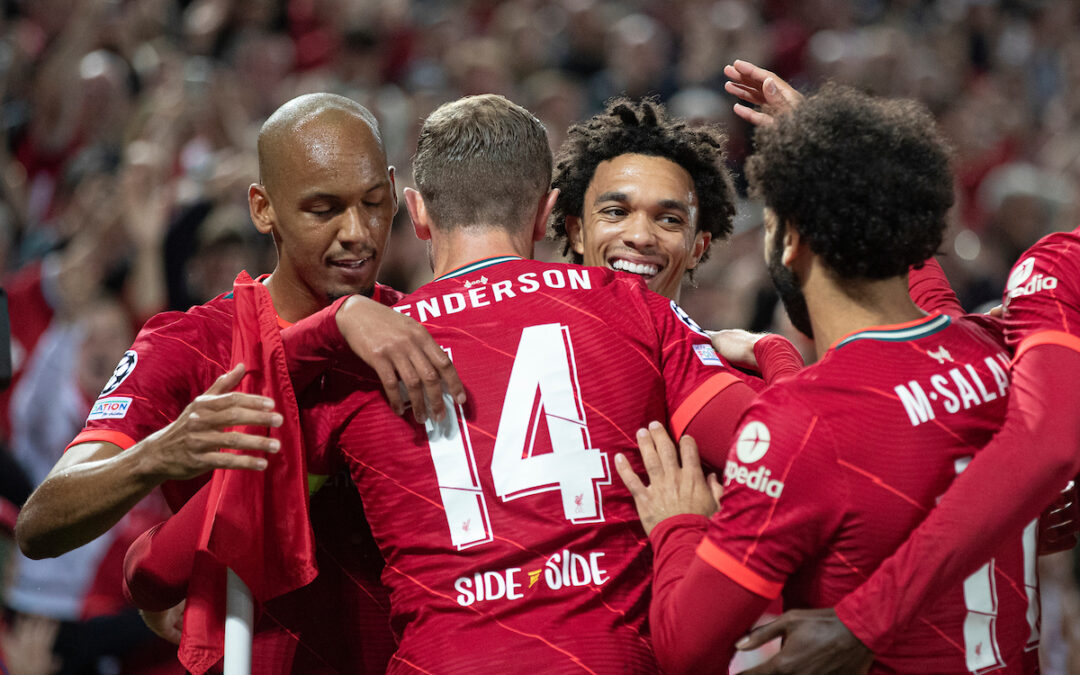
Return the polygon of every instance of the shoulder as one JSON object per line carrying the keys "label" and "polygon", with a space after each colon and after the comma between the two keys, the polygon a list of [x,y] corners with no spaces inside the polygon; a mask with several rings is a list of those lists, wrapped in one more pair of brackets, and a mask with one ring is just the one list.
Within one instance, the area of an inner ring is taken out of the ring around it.
{"label": "shoulder", "polygon": [[387,306],[393,306],[406,297],[406,294],[386,285],[376,283],[372,295],[373,300]]}
{"label": "shoulder", "polygon": [[1046,291],[1054,291],[1062,282],[1073,282],[1080,271],[1080,228],[1074,231],[1054,233],[1043,238],[1037,242],[1024,253],[1012,268],[1006,285],[1005,298],[1006,305],[1016,298],[1029,296]]}
{"label": "shoulder", "polygon": [[196,306],[184,312],[173,311],[157,314],[146,322],[136,338],[129,352],[136,352],[139,357],[154,354],[159,360],[163,355],[185,363],[191,359],[208,360],[225,369],[231,349],[232,322],[235,311],[235,303],[230,295],[222,295],[205,304]]}

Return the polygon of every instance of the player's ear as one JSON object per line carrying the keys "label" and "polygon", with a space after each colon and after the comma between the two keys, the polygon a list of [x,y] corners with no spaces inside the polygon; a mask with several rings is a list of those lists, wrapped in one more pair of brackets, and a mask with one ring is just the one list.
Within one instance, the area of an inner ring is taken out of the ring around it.
{"label": "player's ear", "polygon": [[250,217],[257,230],[264,235],[272,233],[273,225],[276,221],[274,210],[264,186],[258,183],[254,183],[249,186],[248,196]]}
{"label": "player's ear", "polygon": [[781,263],[786,267],[791,267],[795,264],[796,260],[803,252],[807,244],[798,231],[790,222],[784,222],[783,247],[781,258]]}
{"label": "player's ear", "polygon": [[566,231],[570,242],[571,250],[578,254],[583,256],[584,252],[582,220],[579,217],[567,215],[565,218]]}
{"label": "player's ear", "polygon": [[392,202],[393,202],[393,214],[396,215],[399,207],[398,195],[396,190],[395,173],[395,168],[392,166],[388,166],[388,176]]}
{"label": "player's ear", "polygon": [[534,225],[532,241],[540,241],[546,236],[547,224],[551,213],[555,206],[559,193],[559,189],[552,189],[542,196],[538,204]]}
{"label": "player's ear", "polygon": [[698,231],[695,236],[692,252],[686,268],[688,270],[696,268],[702,256],[704,255],[711,243],[711,233],[702,231]]}
{"label": "player's ear", "polygon": [[431,239],[431,224],[427,210],[422,195],[416,190],[412,188],[404,188],[404,196],[407,209],[414,227],[414,231],[418,239],[426,241]]}

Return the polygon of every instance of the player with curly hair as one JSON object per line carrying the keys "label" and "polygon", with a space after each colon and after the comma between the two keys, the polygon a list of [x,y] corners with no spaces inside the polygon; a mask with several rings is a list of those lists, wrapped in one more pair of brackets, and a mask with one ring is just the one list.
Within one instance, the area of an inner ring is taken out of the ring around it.
{"label": "player with curly hair", "polygon": [[[655,575],[650,620],[656,653],[666,672],[700,672],[728,663],[735,643],[770,600],[783,593],[786,608],[832,607],[899,547],[932,508],[940,494],[1001,426],[1009,396],[1008,355],[1000,331],[986,326],[986,319],[925,312],[909,297],[907,268],[926,259],[941,243],[952,198],[948,153],[928,111],[914,102],[877,100],[831,84],[758,131],[756,152],[747,165],[752,188],[766,204],[765,249],[769,270],[795,325],[814,340],[819,362],[763,392],[742,418],[724,470],[725,484],[719,510],[708,520],[699,514],[708,494],[686,440],[679,469],[675,446],[660,428],[638,438],[651,479],[648,487],[617,458],[616,466],[633,495],[654,547]],[[1034,569],[1034,529],[995,541],[993,559],[965,581],[948,586],[878,654],[869,672],[1037,672],[1037,655],[1028,608]]]}
{"label": "player with curly hair", "polygon": [[553,234],[575,263],[612,268],[644,276],[650,289],[677,301],[683,276],[707,258],[710,243],[731,235],[735,193],[731,177],[725,165],[726,135],[716,126],[692,128],[683,120],[668,117],[664,106],[652,98],[636,102],[621,97],[610,101],[604,112],[571,127],[556,160],[553,187],[561,190],[550,221]]}

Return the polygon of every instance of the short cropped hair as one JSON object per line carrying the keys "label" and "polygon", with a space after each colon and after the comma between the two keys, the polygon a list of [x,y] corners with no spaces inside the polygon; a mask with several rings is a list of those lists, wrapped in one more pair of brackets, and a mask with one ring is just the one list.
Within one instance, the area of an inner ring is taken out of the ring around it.
{"label": "short cropped hair", "polygon": [[824,263],[841,278],[881,279],[898,276],[932,256],[940,246],[946,225],[946,214],[954,200],[948,148],[927,109],[916,101],[876,99],[850,88],[829,84],[771,125],[757,129],[755,153],[746,161],[752,192],[774,211],[780,222],[792,225]]}
{"label": "short cropped hair", "polygon": [[[563,254],[571,254],[573,261],[580,264],[584,258],[572,250],[566,223],[566,216],[583,217],[585,195],[599,163],[627,154],[638,154],[665,158],[679,165],[691,175],[699,206],[697,231],[708,232],[716,242],[730,236],[735,209],[735,192],[732,179],[725,163],[726,136],[717,125],[692,128],[684,120],[668,118],[665,107],[653,98],[636,102],[626,98],[617,98],[608,102],[605,111],[571,127],[565,141],[556,158],[556,170],[552,186],[560,190],[551,218],[551,231],[555,240],[563,242]],[[707,249],[701,259],[706,260],[708,253]]]}
{"label": "short cropped hair", "polygon": [[445,230],[461,226],[476,225],[515,229],[533,220],[540,199],[548,191],[552,169],[552,157],[544,126],[531,113],[501,96],[491,94],[466,97],[439,107],[423,122],[413,163],[414,178],[435,226]]}

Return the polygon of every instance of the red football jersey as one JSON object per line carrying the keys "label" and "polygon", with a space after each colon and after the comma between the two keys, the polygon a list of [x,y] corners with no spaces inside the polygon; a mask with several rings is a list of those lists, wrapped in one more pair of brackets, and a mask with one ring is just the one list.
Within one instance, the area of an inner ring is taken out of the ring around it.
{"label": "red football jersey", "polygon": [[[768,389],[746,413],[725,467],[725,495],[697,554],[725,574],[756,594],[774,598],[782,589],[786,608],[830,607],[865,580],[910,534],[957,475],[1000,426],[1007,404],[1009,358],[998,336],[972,321],[935,314],[915,322],[857,332],[838,342],[819,362],[791,380]],[[1034,526],[1021,537],[1001,543],[993,559],[927,607],[886,652],[880,652],[872,672],[953,673],[1032,672],[1037,663],[1038,611],[1028,614],[1029,599],[1037,599]]]}
{"label": "red football jersey", "polygon": [[1052,342],[1080,351],[1080,227],[1070,232],[1055,233],[1043,238],[1028,250],[1012,269],[1004,295],[1006,336],[1009,346],[1015,350],[1017,358],[1028,346],[1037,343]]}
{"label": "red football jersey", "polygon": [[397,305],[398,310],[420,321],[450,355],[470,396],[444,423],[421,426],[392,412],[373,373],[351,366],[329,374],[303,414],[314,463],[341,452],[363,497],[367,517],[387,564],[382,580],[391,590],[393,624],[401,640],[390,671],[469,672],[526,668],[538,672],[654,672],[657,668],[645,630],[651,575],[651,552],[628,491],[613,474],[613,456],[620,451],[642,472],[634,432],[654,419],[670,424],[678,436],[702,405],[727,386],[744,379],[719,360],[708,339],[674,303],[648,291],[640,279],[606,270],[507,257],[482,260],[429,283]]}
{"label": "red football jersey", "polygon": [[[388,627],[388,595],[377,579],[382,563],[367,531],[355,527],[363,512],[349,480],[331,479],[311,500],[311,515],[317,539],[320,574],[315,583],[269,602],[257,622],[253,656],[255,669],[261,672],[381,672],[394,646]],[[234,303],[231,292],[184,312],[165,312],[148,320],[97,399],[83,431],[69,444],[104,440],[126,448],[172,422],[192,400],[203,393],[227,368],[230,362]],[[209,480],[210,473],[187,481],[169,481],[161,487],[174,513]],[[402,297],[401,293],[377,284],[372,298],[389,306]]]}

